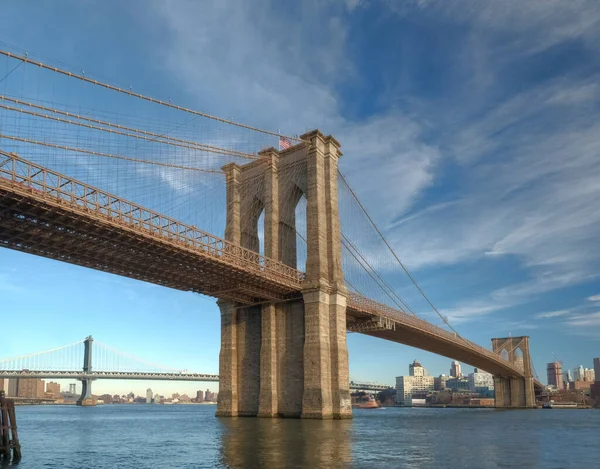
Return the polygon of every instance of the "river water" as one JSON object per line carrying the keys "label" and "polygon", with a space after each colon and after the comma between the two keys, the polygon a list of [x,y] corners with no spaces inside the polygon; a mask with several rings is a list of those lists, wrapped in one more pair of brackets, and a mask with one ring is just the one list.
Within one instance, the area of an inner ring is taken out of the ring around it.
{"label": "river water", "polygon": [[294,419],[215,418],[215,405],[105,405],[92,408],[69,406],[25,406],[16,408],[23,455],[17,469],[65,468],[80,469],[212,468],[217,467],[240,468],[453,468],[570,468],[575,467],[600,468],[600,410],[526,410],[395,408],[355,411],[352,421],[318,421]]}

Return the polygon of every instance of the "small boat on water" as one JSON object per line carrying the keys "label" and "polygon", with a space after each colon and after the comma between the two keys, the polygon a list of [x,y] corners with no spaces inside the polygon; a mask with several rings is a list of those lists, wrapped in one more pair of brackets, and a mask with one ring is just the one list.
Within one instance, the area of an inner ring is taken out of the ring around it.
{"label": "small boat on water", "polygon": [[369,395],[367,399],[366,400],[362,400],[359,405],[359,408],[364,409],[370,409],[379,408],[380,406],[375,399],[373,395]]}

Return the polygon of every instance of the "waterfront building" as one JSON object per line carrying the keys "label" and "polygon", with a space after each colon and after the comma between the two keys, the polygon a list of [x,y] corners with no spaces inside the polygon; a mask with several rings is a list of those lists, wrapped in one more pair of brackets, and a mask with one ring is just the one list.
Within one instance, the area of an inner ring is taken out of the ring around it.
{"label": "waterfront building", "polygon": [[413,393],[421,393],[427,391],[433,391],[435,378],[431,376],[427,376],[425,370],[419,362],[416,359],[409,367],[409,376],[402,376],[396,377],[396,403],[403,405],[412,405],[412,397]]}
{"label": "waterfront building", "polygon": [[594,358],[593,361],[594,366],[595,380],[599,381],[600,383],[600,358]]}
{"label": "waterfront building", "polygon": [[202,390],[198,390],[196,396],[196,402],[203,402],[204,400],[204,392]]}
{"label": "waterfront building", "polygon": [[414,360],[412,364],[409,364],[409,376],[426,376],[427,372],[423,366],[416,360]]}
{"label": "waterfront building", "polygon": [[458,377],[462,376],[460,363],[457,361],[453,361],[451,365],[450,372],[450,376],[454,378],[458,378]]}
{"label": "waterfront building", "polygon": [[151,389],[149,387],[146,392],[146,404],[151,404],[152,402],[153,397],[153,393]]}
{"label": "waterfront building", "polygon": [[440,391],[446,389],[446,383],[449,378],[450,380],[450,377],[444,374],[439,375],[441,376],[435,377],[434,378],[434,390],[436,391]]}
{"label": "waterfront building", "polygon": [[33,398],[45,398],[45,382],[40,379],[19,379],[9,380],[15,383],[9,386],[10,397]]}
{"label": "waterfront building", "polygon": [[446,380],[446,387],[450,389],[454,392],[469,391],[469,381],[467,378],[459,377],[455,377]]}
{"label": "waterfront building", "polygon": [[59,384],[55,382],[50,382],[46,384],[46,393],[50,394],[54,397],[59,397],[60,395],[60,384]]}
{"label": "waterfront building", "polygon": [[562,373],[562,364],[558,361],[554,361],[556,362],[547,363],[547,384],[550,386],[554,386],[558,389],[562,389],[562,380],[563,382]]}
{"label": "waterfront building", "polygon": [[18,379],[9,379],[8,382],[8,388],[7,397],[17,397],[17,395]]}
{"label": "waterfront building", "polygon": [[474,372],[468,375],[468,388],[472,391],[484,396],[489,396],[493,393],[494,389],[494,382],[493,375],[484,371],[481,371],[474,367]]}
{"label": "waterfront building", "polygon": [[74,383],[70,383],[69,386],[69,393],[74,394],[76,394],[76,384]]}
{"label": "waterfront building", "polygon": [[595,383],[591,384],[590,389],[590,395],[593,404],[600,407],[600,381],[596,381]]}

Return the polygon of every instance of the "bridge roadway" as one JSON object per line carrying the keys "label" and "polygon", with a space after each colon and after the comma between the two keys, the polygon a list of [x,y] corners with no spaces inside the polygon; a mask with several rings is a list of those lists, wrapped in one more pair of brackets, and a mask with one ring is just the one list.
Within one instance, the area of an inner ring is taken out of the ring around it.
{"label": "bridge roadway", "polygon": [[101,371],[83,372],[85,371],[49,371],[27,370],[12,371],[0,370],[0,379],[68,379],[83,380],[87,379],[91,380],[106,379],[144,380],[190,381],[219,382],[219,375],[191,373],[169,373],[135,372]]}
{"label": "bridge roadway", "polygon": [[[101,190],[0,150],[0,246],[181,290],[195,292],[248,305],[271,301],[283,301],[300,297],[304,276],[302,272],[188,225]],[[355,293],[349,293],[347,308],[347,330],[412,346],[464,362],[502,377],[523,377],[523,371],[486,349],[416,317],[373,301]]]}

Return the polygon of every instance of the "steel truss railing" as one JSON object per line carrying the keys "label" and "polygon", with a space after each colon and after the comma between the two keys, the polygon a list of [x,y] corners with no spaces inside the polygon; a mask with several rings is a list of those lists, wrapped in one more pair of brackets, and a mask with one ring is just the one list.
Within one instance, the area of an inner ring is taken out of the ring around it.
{"label": "steel truss railing", "polygon": [[194,226],[186,224],[84,183],[23,159],[14,154],[8,153],[0,150],[0,186],[7,183],[44,199],[58,200],[61,204],[69,204],[75,209],[90,212],[102,219],[106,219],[127,226],[132,229],[194,249],[204,255],[217,259],[222,262],[245,269],[272,280],[300,289],[300,284],[304,278],[304,273],[279,262],[200,230]]}
{"label": "steel truss railing", "polygon": [[523,375],[523,370],[507,361],[498,355],[454,333],[448,331],[416,317],[395,309],[383,304],[376,302],[356,293],[350,292],[348,298],[348,307],[358,311],[382,317],[391,320],[400,325],[407,325],[413,328],[426,331],[431,334],[456,344],[462,345],[495,361],[514,370],[519,375]]}

